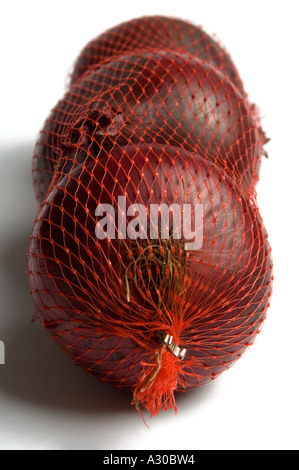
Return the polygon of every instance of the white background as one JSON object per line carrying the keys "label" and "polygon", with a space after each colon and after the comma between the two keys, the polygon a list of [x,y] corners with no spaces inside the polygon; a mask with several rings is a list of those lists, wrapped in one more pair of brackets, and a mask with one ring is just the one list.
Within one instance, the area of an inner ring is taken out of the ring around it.
{"label": "white background", "polygon": [[[298,299],[298,216],[299,160],[298,83],[299,79],[298,56],[299,37],[297,1],[229,1],[115,1],[14,1],[2,2],[0,36],[1,57],[0,116],[0,187],[1,195],[0,257],[1,283],[0,340],[4,341],[6,350],[6,365],[0,365],[0,449],[186,449],[298,449],[299,394],[298,361],[299,314]],[[233,57],[252,101],[259,105],[263,117],[263,126],[272,141],[267,145],[269,160],[264,159],[258,191],[258,200],[273,250],[275,280],[271,305],[262,331],[249,351],[228,371],[212,383],[178,397],[178,413],[163,412],[150,420],[145,413],[150,429],[146,428],[131,404],[131,395],[100,383],[75,366],[55,345],[39,323],[30,323],[33,311],[26,278],[26,252],[29,236],[37,208],[31,184],[31,159],[34,142],[46,116],[64,92],[66,75],[78,53],[87,42],[104,30],[121,22],[145,14],[161,14],[181,17],[202,25],[210,33],[216,33]]]}

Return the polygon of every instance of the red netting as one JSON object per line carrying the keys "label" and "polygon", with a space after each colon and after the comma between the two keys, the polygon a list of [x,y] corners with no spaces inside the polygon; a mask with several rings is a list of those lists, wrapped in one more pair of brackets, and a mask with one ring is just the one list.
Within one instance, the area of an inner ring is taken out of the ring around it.
{"label": "red netting", "polygon": [[[154,17],[134,20],[110,30],[87,45],[75,64],[68,91],[52,111],[41,132],[33,159],[33,175],[37,198],[41,202],[30,241],[28,260],[28,275],[36,314],[58,344],[78,365],[105,382],[132,390],[135,406],[144,405],[153,414],[174,404],[174,392],[205,384],[232,365],[253,342],[263,323],[269,303],[272,285],[272,263],[269,242],[255,199],[255,190],[265,138],[255,108],[249,101],[235,67],[227,53],[200,28],[179,20]],[[191,246],[184,220],[187,209],[194,224],[199,221],[200,244],[195,249]],[[187,351],[184,358],[177,357],[184,347]],[[164,339],[172,336],[172,345]]]}

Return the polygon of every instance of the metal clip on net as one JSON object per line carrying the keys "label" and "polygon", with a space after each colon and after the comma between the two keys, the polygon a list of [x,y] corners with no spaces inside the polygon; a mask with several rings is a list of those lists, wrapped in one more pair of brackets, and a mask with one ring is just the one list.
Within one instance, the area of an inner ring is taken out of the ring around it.
{"label": "metal clip on net", "polygon": [[186,352],[187,352],[185,348],[181,349],[175,344],[172,342],[173,338],[173,337],[167,334],[164,339],[162,344],[165,345],[166,345],[167,349],[175,356],[182,360],[185,358]]}

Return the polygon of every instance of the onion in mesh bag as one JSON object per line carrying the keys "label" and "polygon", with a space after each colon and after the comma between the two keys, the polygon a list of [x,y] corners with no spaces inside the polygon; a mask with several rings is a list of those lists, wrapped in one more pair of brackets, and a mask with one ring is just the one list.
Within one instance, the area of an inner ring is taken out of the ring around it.
{"label": "onion in mesh bag", "polygon": [[193,56],[206,61],[216,68],[229,78],[244,96],[246,95],[243,84],[236,67],[227,51],[213,38],[205,32],[203,28],[181,19],[161,16],[147,16],[136,18],[118,25],[101,34],[89,42],[83,49],[75,62],[70,82],[74,83],[92,68],[97,68],[100,63],[111,61],[117,57],[126,55],[131,52],[160,51],[172,51]]}
{"label": "onion in mesh bag", "polygon": [[258,180],[263,141],[258,122],[247,101],[229,79],[211,65],[194,57],[173,52],[141,52],[119,58],[101,66],[87,74],[78,82],[73,85],[52,111],[44,126],[37,143],[33,160],[33,175],[37,198],[41,203],[46,193],[56,168],[63,158],[84,153],[84,159],[93,145],[98,145],[98,149],[93,149],[94,156],[102,146],[125,145],[130,142],[156,142],[184,148],[191,151],[200,151],[205,153],[207,159],[214,161],[231,173],[252,193]]}
{"label": "onion in mesh bag", "polygon": [[79,366],[102,381],[132,391],[132,401],[138,410],[143,406],[153,415],[163,408],[176,407],[174,394],[209,382],[231,366],[253,342],[262,327],[269,306],[273,280],[271,250],[256,200],[256,189],[265,139],[256,107],[250,103],[237,70],[228,53],[200,28],[182,20],[163,17],[144,17],[121,24],[94,39],[81,52],[76,60],[67,91],[51,112],[40,133],[33,156],[33,179],[36,196],[40,204],[30,239],[28,254],[28,277],[35,313],[56,343]]}
{"label": "onion in mesh bag", "polygon": [[[124,148],[116,147],[108,152],[103,150],[86,164],[75,163],[65,174],[62,166],[59,178],[51,184],[49,192],[37,215],[29,247],[28,272],[36,314],[58,344],[78,365],[105,382],[132,390],[134,402],[139,409],[141,403],[153,414],[174,404],[174,390],[184,390],[206,383],[231,366],[252,343],[264,320],[271,292],[272,264],[267,235],[257,208],[225,172],[202,155],[159,144],[132,144]],[[163,217],[159,222],[156,240],[150,237],[150,211],[152,206],[161,207],[162,203],[169,207],[175,204],[182,210],[187,203],[194,210],[197,203],[202,205],[203,236],[201,249],[185,249],[186,239],[174,237],[177,226],[170,217],[168,238],[162,238]],[[109,224],[111,238],[100,239],[97,235],[97,207],[107,208],[114,207]],[[134,228],[141,238],[124,237],[120,226],[129,229],[136,204],[146,207],[146,223]],[[174,339],[172,343],[187,351],[184,361],[174,355],[163,342],[167,334]]]}

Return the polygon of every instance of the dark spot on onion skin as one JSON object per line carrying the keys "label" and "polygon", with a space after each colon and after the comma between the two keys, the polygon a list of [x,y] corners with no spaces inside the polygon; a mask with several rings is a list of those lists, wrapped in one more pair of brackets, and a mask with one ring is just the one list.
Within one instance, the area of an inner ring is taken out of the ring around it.
{"label": "dark spot on onion skin", "polygon": [[118,112],[115,116],[111,118],[110,116],[104,115],[99,118],[98,123],[99,128],[95,131],[95,136],[104,136],[107,134],[110,136],[114,136],[118,135],[121,128],[123,127],[124,123],[124,119],[122,114]]}
{"label": "dark spot on onion skin", "polygon": [[118,362],[124,358],[125,357],[123,352],[121,351],[115,351],[111,356],[110,354],[110,359],[116,362]]}
{"label": "dark spot on onion skin", "polygon": [[88,115],[81,119],[70,128],[64,139],[62,139],[61,145],[63,153],[73,151],[77,148],[85,148],[95,140],[97,143],[101,143],[108,137],[115,137],[118,135],[124,124],[124,119],[122,114],[118,113],[114,110],[107,107],[101,111],[97,110],[93,110],[88,113]]}

